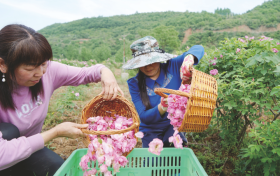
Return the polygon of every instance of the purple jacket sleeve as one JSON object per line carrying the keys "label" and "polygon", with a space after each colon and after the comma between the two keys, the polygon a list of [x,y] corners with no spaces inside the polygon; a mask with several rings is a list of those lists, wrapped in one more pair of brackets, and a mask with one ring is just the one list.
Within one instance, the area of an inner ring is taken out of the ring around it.
{"label": "purple jacket sleeve", "polygon": [[49,62],[48,71],[46,72],[50,72],[47,74],[50,74],[52,79],[53,79],[54,85],[54,89],[56,89],[60,87],[61,86],[66,86],[68,85],[73,86],[77,86],[81,84],[85,84],[93,82],[98,82],[101,80],[101,76],[100,72],[102,68],[106,67],[105,66],[101,64],[97,64],[90,67],[82,67],[84,68],[70,66],[56,62],[52,61]]}
{"label": "purple jacket sleeve", "polygon": [[0,170],[3,170],[14,165],[23,160],[27,158],[33,153],[43,148],[44,146],[44,142],[42,137],[41,134],[37,134],[26,138],[27,137],[21,137],[17,139],[13,139],[9,141],[3,139],[2,137],[2,133],[0,131]]}

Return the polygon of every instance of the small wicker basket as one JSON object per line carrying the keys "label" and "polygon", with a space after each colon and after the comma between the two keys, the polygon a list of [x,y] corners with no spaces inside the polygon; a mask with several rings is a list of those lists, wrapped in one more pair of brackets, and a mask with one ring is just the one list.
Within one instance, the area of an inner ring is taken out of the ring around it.
{"label": "small wicker basket", "polygon": [[216,106],[216,102],[218,94],[217,93],[217,82],[215,78],[205,73],[192,68],[192,77],[191,81],[187,82],[182,82],[182,84],[191,84],[191,88],[190,93],[182,92],[182,91],[163,88],[156,88],[154,92],[163,97],[167,97],[169,96],[163,93],[176,94],[182,96],[188,97],[188,100],[186,110],[182,124],[178,129],[178,131],[185,132],[201,132],[207,129],[213,115],[213,112]]}
{"label": "small wicker basket", "polygon": [[[81,124],[87,124],[86,120],[90,117],[94,117],[99,116],[105,117],[106,116],[115,118],[114,114],[129,118],[132,118],[133,122],[133,123],[129,128],[120,130],[100,131],[95,131],[84,129],[82,129],[83,133],[87,134],[100,135],[107,135],[120,134],[133,130],[136,134],[139,130],[140,121],[139,120],[138,115],[134,107],[127,99],[122,96],[118,95],[115,99],[111,101],[107,101],[102,98],[102,95],[99,95],[94,98],[86,105],[82,111],[81,122]],[[89,136],[85,137],[84,137],[83,141],[86,146],[88,146],[90,142],[90,140]],[[126,156],[132,151],[125,153],[124,156]],[[134,137],[137,139],[135,135]]]}

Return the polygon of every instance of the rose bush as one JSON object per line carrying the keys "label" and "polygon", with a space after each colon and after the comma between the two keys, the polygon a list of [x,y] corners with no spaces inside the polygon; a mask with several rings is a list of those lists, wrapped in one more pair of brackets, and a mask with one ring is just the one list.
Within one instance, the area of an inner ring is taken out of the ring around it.
{"label": "rose bush", "polygon": [[[210,74],[217,78],[218,84],[217,114],[215,112],[211,122],[218,127],[220,136],[222,140],[221,144],[224,149],[232,153],[239,154],[241,147],[247,148],[244,142],[244,139],[247,129],[256,127],[254,121],[261,118],[265,115],[267,123],[274,122],[280,115],[280,85],[280,52],[275,52],[280,50],[279,41],[276,41],[268,37],[263,36],[257,40],[254,37],[226,39],[220,43],[220,47],[208,52],[207,53],[196,68],[197,69]],[[219,73],[213,74],[214,68]],[[278,134],[280,133],[280,128],[276,129]]]}

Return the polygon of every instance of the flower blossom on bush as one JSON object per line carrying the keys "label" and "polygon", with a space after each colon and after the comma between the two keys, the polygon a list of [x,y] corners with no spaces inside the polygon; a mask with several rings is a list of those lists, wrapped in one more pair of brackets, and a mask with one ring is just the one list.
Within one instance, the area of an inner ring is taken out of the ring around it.
{"label": "flower blossom on bush", "polygon": [[223,55],[220,55],[220,58],[223,58]]}
{"label": "flower blossom on bush", "polygon": [[[135,137],[134,131],[130,131],[122,134],[106,135],[99,135],[101,136],[93,135],[88,135],[91,141],[88,147],[88,153],[81,158],[80,166],[84,172],[84,176],[94,175],[96,173],[93,169],[89,171],[88,162],[92,161],[96,162],[97,160],[100,167],[100,171],[106,176],[112,176],[112,172],[107,169],[112,165],[114,170],[114,173],[119,172],[119,168],[122,166],[123,168],[128,162],[127,158],[121,155],[125,153],[130,151],[136,146],[137,140]],[[115,115],[116,118],[110,117],[105,116],[105,117],[98,116],[94,117],[89,117],[86,122],[89,124],[88,130],[103,131],[118,130],[125,129],[132,125],[133,123],[132,119],[127,119],[126,117]]]}
{"label": "flower blossom on bush", "polygon": [[78,97],[79,95],[79,93],[75,93],[75,96]]}
{"label": "flower blossom on bush", "polygon": [[163,144],[162,140],[161,140],[157,138],[153,139],[149,144],[149,148],[148,151],[157,155],[161,155],[160,154],[163,149]]}
{"label": "flower blossom on bush", "polygon": [[272,48],[272,50],[274,53],[278,53],[278,50],[276,48]]}
{"label": "flower blossom on bush", "polygon": [[210,71],[210,74],[213,75],[217,75],[218,74],[218,70],[216,69],[214,69]]}
{"label": "flower blossom on bush", "polygon": [[277,41],[277,45],[280,45],[279,41],[278,43]]}
{"label": "flower blossom on bush", "polygon": [[214,56],[214,60],[217,60],[216,56],[215,58]]}
{"label": "flower blossom on bush", "polygon": [[248,39],[251,40],[249,41],[254,40],[254,36]]}
{"label": "flower blossom on bush", "polygon": [[244,43],[246,42],[241,38],[238,38],[238,40]]}
{"label": "flower blossom on bush", "polygon": [[215,62],[211,64],[213,65],[213,66],[217,64]]}
{"label": "flower blossom on bush", "polygon": [[241,50],[238,48],[237,47],[236,53],[240,52]]}
{"label": "flower blossom on bush", "polygon": [[274,39],[269,37],[263,36],[260,37],[262,38],[258,40],[260,41],[269,40],[270,41]]}

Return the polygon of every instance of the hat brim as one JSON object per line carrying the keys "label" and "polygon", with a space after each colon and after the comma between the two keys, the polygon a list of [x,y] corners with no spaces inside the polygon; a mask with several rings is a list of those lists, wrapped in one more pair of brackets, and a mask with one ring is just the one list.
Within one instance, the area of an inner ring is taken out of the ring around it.
{"label": "hat brim", "polygon": [[153,64],[153,63],[166,61],[171,59],[175,56],[173,55],[168,53],[164,53],[152,52],[151,53],[147,53],[133,58],[127,62],[127,63],[122,66],[123,69],[128,69],[126,70],[133,69],[143,67],[147,65]]}

